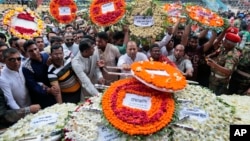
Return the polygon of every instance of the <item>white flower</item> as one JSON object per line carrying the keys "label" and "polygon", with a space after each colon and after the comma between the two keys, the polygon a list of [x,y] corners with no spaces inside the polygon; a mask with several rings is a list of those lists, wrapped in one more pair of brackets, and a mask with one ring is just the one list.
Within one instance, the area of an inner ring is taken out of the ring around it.
{"label": "white flower", "polygon": [[[75,104],[66,103],[64,104],[56,104],[43,110],[42,110],[35,114],[31,114],[26,116],[25,118],[21,119],[15,124],[9,128],[8,129],[5,133],[0,136],[0,140],[7,141],[14,140],[12,139],[17,140],[23,138],[24,136],[27,137],[32,136],[32,137],[40,135],[44,135],[42,136],[47,137],[54,131],[60,130],[63,128],[65,119],[68,115],[68,112],[74,110],[76,106]],[[31,121],[31,120],[35,118],[40,117],[47,114],[52,114],[50,113],[54,113],[58,114],[58,116],[55,124],[49,124],[41,126],[32,126]]]}

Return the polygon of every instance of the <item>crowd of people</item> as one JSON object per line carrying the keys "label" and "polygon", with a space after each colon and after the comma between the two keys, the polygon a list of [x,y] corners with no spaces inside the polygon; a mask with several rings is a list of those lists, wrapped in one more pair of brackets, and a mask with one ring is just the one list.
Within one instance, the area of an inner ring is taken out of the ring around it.
{"label": "crowd of people", "polygon": [[[130,32],[128,26],[124,25],[121,30],[110,30],[110,28],[101,29],[94,25],[89,25],[83,20],[77,24],[69,24],[60,30],[55,26],[48,16],[44,18],[48,31],[45,35],[26,40],[12,36],[7,40],[5,33],[0,33],[0,65],[1,69],[0,84],[0,128],[7,127],[26,115],[30,113],[35,113],[42,109],[57,103],[69,102],[76,103],[83,101],[86,97],[91,96],[98,95],[98,90],[95,86],[95,84],[109,85],[113,82],[123,78],[130,72],[130,65],[136,61],[158,61],[170,64],[182,71],[188,80],[196,81],[202,86],[211,89],[216,95],[227,94],[231,94],[250,95],[250,43],[249,24],[244,20],[248,17],[242,17],[238,14],[238,19],[234,19],[233,23],[222,31],[206,29],[195,24],[183,24],[178,21],[173,26],[167,26],[161,39],[154,39],[150,38],[150,44],[144,44],[141,42],[130,40]],[[122,75],[113,75],[108,72],[116,72]],[[113,67],[122,68],[120,70]]]}

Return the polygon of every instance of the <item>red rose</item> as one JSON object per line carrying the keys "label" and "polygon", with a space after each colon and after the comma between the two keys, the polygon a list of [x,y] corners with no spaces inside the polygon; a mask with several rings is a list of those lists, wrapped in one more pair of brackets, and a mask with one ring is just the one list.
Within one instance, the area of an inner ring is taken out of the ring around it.
{"label": "red rose", "polygon": [[74,13],[78,10],[76,8],[72,8],[71,11],[73,13]]}

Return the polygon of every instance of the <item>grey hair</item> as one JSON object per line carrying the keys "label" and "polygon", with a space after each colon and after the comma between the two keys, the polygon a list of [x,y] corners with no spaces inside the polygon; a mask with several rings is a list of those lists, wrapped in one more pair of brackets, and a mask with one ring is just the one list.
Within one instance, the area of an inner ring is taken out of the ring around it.
{"label": "grey hair", "polygon": [[9,48],[5,50],[4,50],[2,54],[3,59],[4,59],[8,58],[10,54],[14,54],[18,53],[19,55],[19,51],[17,49],[13,48]]}

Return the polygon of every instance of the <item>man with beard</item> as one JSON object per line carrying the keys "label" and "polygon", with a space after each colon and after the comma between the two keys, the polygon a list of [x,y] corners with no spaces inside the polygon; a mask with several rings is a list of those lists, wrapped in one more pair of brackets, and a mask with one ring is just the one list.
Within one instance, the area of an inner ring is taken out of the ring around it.
{"label": "man with beard", "polygon": [[150,53],[151,57],[150,55],[149,60],[162,62],[163,63],[169,64],[175,67],[177,66],[170,60],[165,56],[161,54],[161,52],[160,48],[158,44],[153,44],[150,49]]}
{"label": "man with beard", "polygon": [[85,96],[80,98],[82,99],[80,100],[84,100],[84,97],[96,95],[98,95],[99,92],[98,91],[94,86],[93,84],[99,83],[100,84],[104,84],[104,80],[101,72],[98,66],[97,65],[97,60],[99,59],[98,52],[94,47],[94,41],[93,41],[89,39],[82,39],[84,40],[80,41],[79,48],[80,51],[78,53],[73,59],[72,62],[72,67],[77,76],[81,83],[83,88],[83,93],[84,95]]}
{"label": "man with beard", "polygon": [[[206,65],[205,57],[204,57],[206,52],[212,47],[213,43],[216,38],[217,34],[213,31],[213,34],[211,38],[207,42],[200,46],[199,45],[199,40],[198,36],[194,35],[190,35],[191,28],[191,24],[190,24],[186,26],[185,29],[182,39],[181,44],[185,46],[185,53],[187,56],[191,61],[194,69],[193,75],[191,78],[187,78],[194,81],[198,81],[198,77],[199,78],[203,77],[204,73],[205,70],[200,70],[200,68],[202,65]],[[200,81],[204,81],[200,79],[199,84],[200,82]]]}
{"label": "man with beard", "polygon": [[[117,47],[116,47],[112,44],[108,43],[108,37],[107,33],[103,32],[99,32],[97,35],[96,40],[96,45],[97,45],[100,58],[101,59],[97,62],[99,67],[112,66],[116,66],[119,56],[120,58],[120,53]],[[113,82],[117,80],[118,80],[118,76],[114,75],[110,75],[106,72],[103,69],[102,73],[107,85],[109,85]],[[109,71],[116,71],[118,70],[110,69],[106,69]]]}
{"label": "man with beard", "polygon": [[73,70],[71,64],[71,58],[64,59],[64,54],[62,46],[60,44],[56,44],[51,46],[51,60],[52,64],[49,67],[48,72],[48,76],[51,85],[56,87],[60,90],[59,95],[55,95],[58,97],[55,97],[57,101],[57,103],[68,102],[75,103],[76,105],[79,101],[80,103],[81,89],[81,85],[78,80],[76,75]]}
{"label": "man with beard", "polygon": [[24,63],[23,67],[23,71],[26,82],[26,85],[29,91],[31,99],[32,104],[40,104],[42,108],[44,108],[52,105],[56,103],[56,101],[54,97],[55,96],[59,94],[59,90],[55,87],[51,87],[50,84],[48,77],[48,67],[47,63],[49,56],[49,55],[45,53],[41,53],[33,40],[29,40],[24,43],[24,49],[29,56],[29,59]]}
{"label": "man with beard", "polygon": [[73,56],[76,56],[79,51],[79,46],[75,43],[74,42],[74,38],[72,33],[71,32],[67,32],[65,33],[63,39],[64,37],[64,44],[62,45],[64,50],[68,50],[72,52]]}

